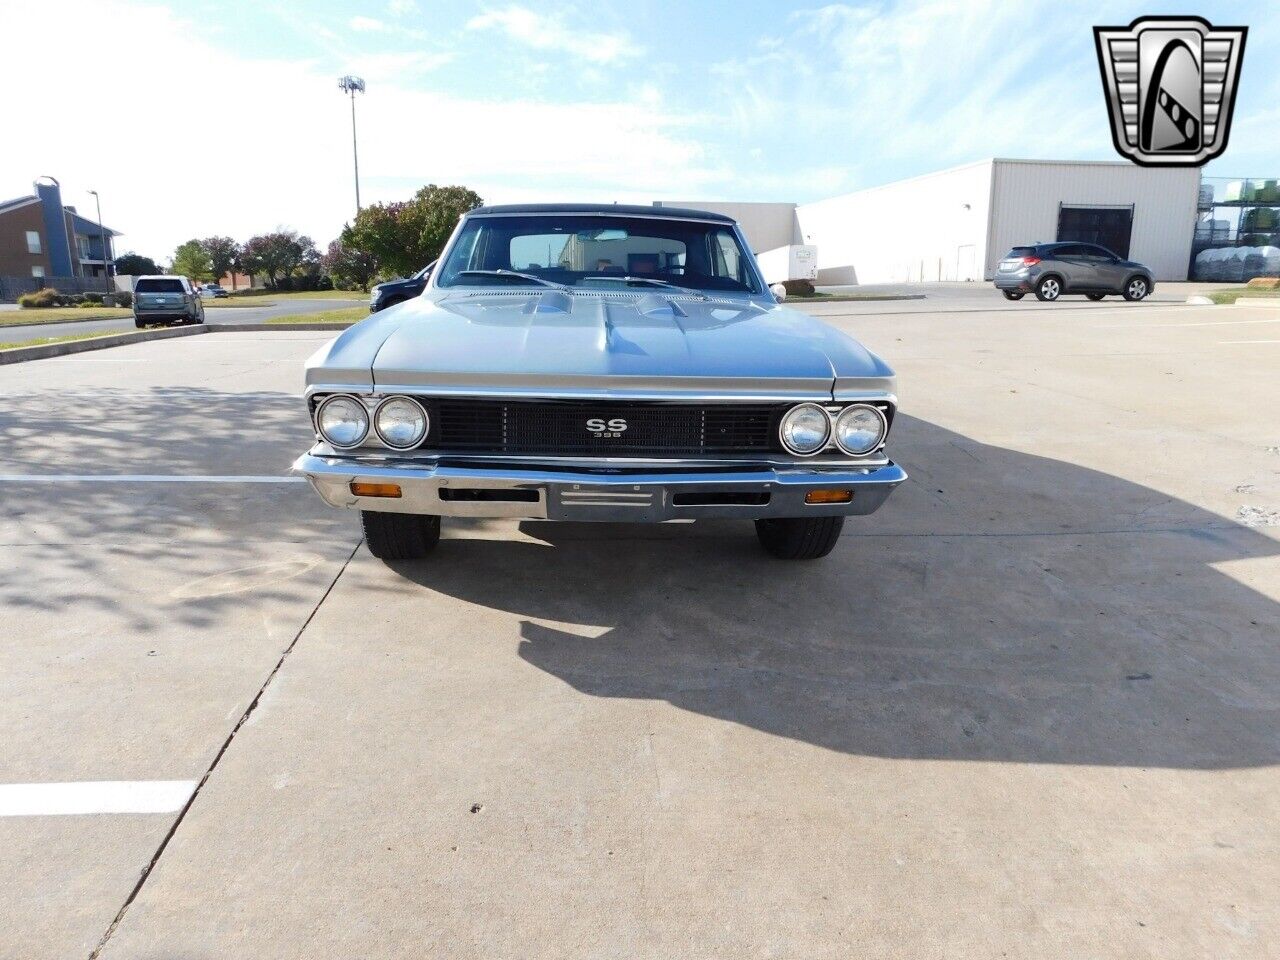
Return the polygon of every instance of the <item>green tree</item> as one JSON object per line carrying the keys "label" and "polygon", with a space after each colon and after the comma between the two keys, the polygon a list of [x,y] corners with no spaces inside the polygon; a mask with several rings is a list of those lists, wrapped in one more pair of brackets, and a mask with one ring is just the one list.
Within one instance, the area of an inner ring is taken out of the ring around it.
{"label": "green tree", "polygon": [[479,195],[462,186],[437,186],[433,184],[419,189],[409,201],[386,204],[374,204],[362,209],[353,222],[345,227],[339,239],[343,247],[372,257],[382,271],[390,275],[408,276],[438,257],[461,215],[483,203]]}
{"label": "green tree", "polygon": [[127,252],[115,258],[114,263],[114,272],[120,276],[156,275],[161,273],[160,267],[150,258],[131,252]]}
{"label": "green tree", "polygon": [[232,274],[234,287],[234,271],[238,264],[240,253],[240,246],[230,237],[213,236],[205,238],[199,242],[210,262],[211,271],[216,281],[228,274]]}
{"label": "green tree", "polygon": [[209,256],[199,240],[193,239],[180,245],[175,251],[173,259],[172,272],[176,274],[186,276],[195,281],[205,281],[213,279],[213,271]]}

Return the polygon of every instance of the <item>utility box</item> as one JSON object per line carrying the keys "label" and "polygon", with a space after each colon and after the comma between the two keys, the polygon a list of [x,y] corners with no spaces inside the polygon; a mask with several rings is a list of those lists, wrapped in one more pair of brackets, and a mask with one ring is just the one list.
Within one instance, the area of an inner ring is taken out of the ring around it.
{"label": "utility box", "polygon": [[791,280],[802,280],[815,281],[817,277],[817,247],[813,245],[800,245],[794,244],[773,249],[758,255],[757,259],[767,284],[771,285]]}

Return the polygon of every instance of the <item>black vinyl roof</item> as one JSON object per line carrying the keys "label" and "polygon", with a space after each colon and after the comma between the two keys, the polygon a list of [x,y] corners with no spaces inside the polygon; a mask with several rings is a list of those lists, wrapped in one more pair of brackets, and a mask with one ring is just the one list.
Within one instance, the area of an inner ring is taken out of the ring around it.
{"label": "black vinyl roof", "polygon": [[568,214],[579,215],[630,216],[664,217],[676,219],[691,219],[729,223],[735,222],[731,217],[718,213],[686,208],[644,205],[566,203],[562,204],[541,203],[481,206],[470,211],[468,215]]}

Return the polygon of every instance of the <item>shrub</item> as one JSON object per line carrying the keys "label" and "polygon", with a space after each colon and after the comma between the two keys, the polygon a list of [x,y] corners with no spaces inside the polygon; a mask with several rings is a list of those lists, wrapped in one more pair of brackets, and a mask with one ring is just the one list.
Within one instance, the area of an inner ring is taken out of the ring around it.
{"label": "shrub", "polygon": [[133,301],[133,296],[131,292],[123,291],[112,294],[116,306],[127,308],[132,307]]}
{"label": "shrub", "polygon": [[89,308],[91,309],[100,306],[100,300],[97,304],[87,299],[78,303],[76,307],[83,308]]}
{"label": "shrub", "polygon": [[52,288],[47,288],[34,292],[20,295],[19,300],[20,308],[49,308],[55,305],[59,296],[58,292]]}
{"label": "shrub", "polygon": [[85,292],[83,296],[85,300],[94,304],[99,305],[103,304],[104,294],[101,292],[95,291],[93,292]]}
{"label": "shrub", "polygon": [[783,285],[789,296],[812,297],[816,291],[812,282],[805,279],[783,281]]}

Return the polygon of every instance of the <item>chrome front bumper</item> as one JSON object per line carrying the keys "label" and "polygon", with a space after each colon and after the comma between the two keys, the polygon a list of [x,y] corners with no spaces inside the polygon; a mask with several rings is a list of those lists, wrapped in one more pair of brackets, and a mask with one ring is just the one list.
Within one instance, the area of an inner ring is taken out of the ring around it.
{"label": "chrome front bumper", "polygon": [[[894,462],[865,467],[747,465],[743,468],[681,469],[579,469],[494,465],[476,466],[416,461],[365,461],[355,458],[306,454],[293,463],[293,473],[306,477],[320,496],[331,506],[373,511],[449,516],[619,522],[653,522],[700,518],[732,518],[749,519],[870,514],[880,507],[895,487],[908,477]],[[351,483],[397,483],[402,495],[395,499],[354,495]],[[846,503],[811,505],[804,501],[810,490],[849,489],[853,497]]]}

